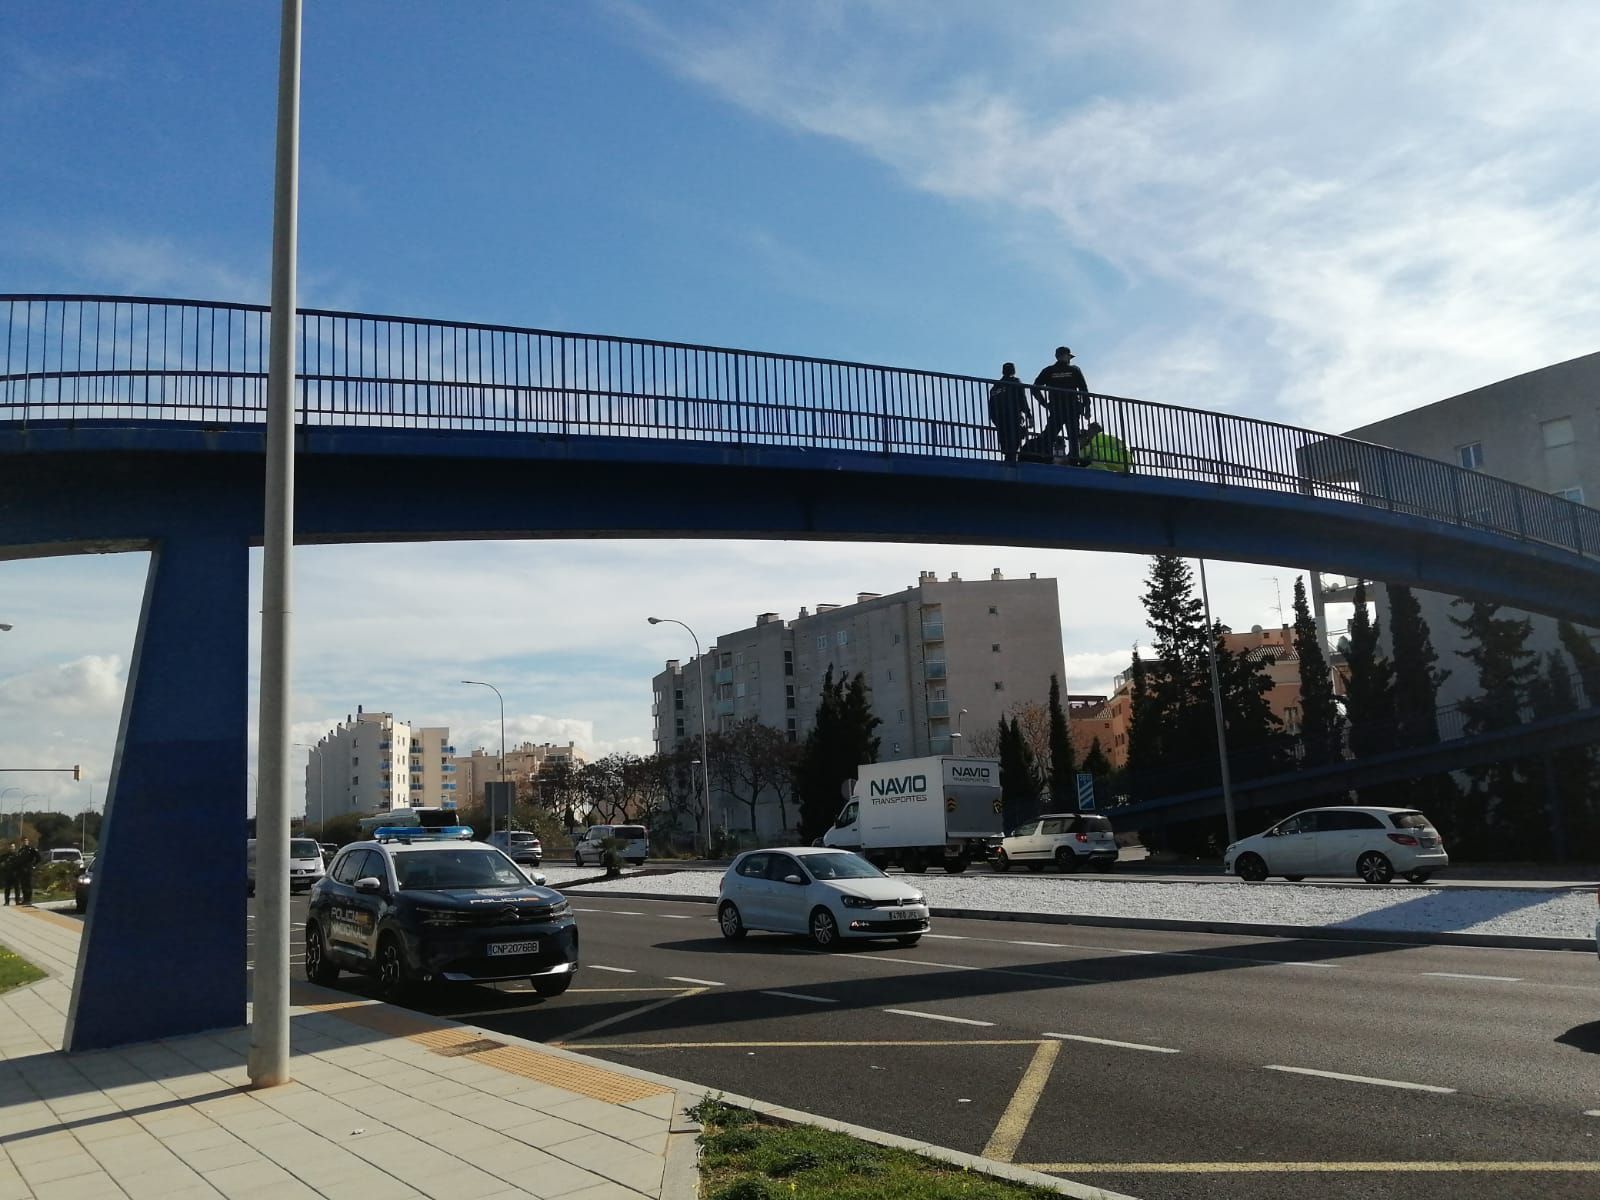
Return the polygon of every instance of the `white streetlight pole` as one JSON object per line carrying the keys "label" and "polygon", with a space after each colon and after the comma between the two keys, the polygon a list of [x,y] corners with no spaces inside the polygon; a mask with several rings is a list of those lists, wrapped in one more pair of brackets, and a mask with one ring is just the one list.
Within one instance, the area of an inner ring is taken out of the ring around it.
{"label": "white streetlight pole", "polygon": [[[505,740],[504,701],[499,689],[492,684],[481,681],[461,680],[461,684],[487,687],[494,691],[499,701],[500,711],[500,749],[497,771],[499,783],[505,782]],[[490,834],[491,838],[495,831],[495,822],[493,804],[488,805],[489,813]],[[510,820],[510,812],[508,804],[508,829]]]}
{"label": "white streetlight pole", "polygon": [[[699,690],[700,728],[702,747],[702,800],[704,811],[704,854],[709,857],[711,846],[711,810],[709,784],[709,759],[706,716],[703,656],[697,635],[694,630],[685,623],[675,619],[665,619],[652,616],[647,618],[649,624],[669,623],[678,625],[689,632],[695,647]],[[697,828],[697,836],[702,836],[702,831]]]}
{"label": "white streetlight pole", "polygon": [[287,791],[289,741],[290,637],[294,495],[294,428],[297,227],[301,46],[301,0],[282,0],[280,35],[267,408],[267,436],[258,748],[257,845],[257,886],[252,1019],[247,1073],[253,1087],[271,1087],[290,1081],[289,982],[289,821]]}
{"label": "white streetlight pole", "polygon": [[1237,840],[1237,835],[1222,696],[1208,592],[1204,559],[1198,559],[1201,586],[1215,723],[1227,833],[1229,846]]}

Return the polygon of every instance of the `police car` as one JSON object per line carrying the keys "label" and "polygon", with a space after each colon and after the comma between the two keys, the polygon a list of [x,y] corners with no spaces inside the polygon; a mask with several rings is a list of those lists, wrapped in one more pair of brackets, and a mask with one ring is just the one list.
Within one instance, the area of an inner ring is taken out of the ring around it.
{"label": "police car", "polygon": [[578,929],[564,896],[531,881],[501,850],[473,841],[469,827],[435,829],[388,827],[376,829],[372,840],[346,845],[311,892],[305,936],[305,973],[312,983],[329,984],[344,970],[376,977],[385,996],[396,999],[417,983],[529,980],[537,994],[556,997],[567,990],[578,966]]}

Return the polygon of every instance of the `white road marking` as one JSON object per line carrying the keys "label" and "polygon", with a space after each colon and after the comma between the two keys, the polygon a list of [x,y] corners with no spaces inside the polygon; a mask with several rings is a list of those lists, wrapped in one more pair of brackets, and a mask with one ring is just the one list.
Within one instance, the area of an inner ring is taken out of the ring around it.
{"label": "white road marking", "polygon": [[1068,948],[1061,944],[1041,941],[1010,940],[1005,944],[1034,947],[1057,948]]}
{"label": "white road marking", "polygon": [[[694,919],[698,914],[654,914],[664,919]],[[708,917],[711,914],[704,914]]]}
{"label": "white road marking", "polygon": [[773,990],[771,991],[762,991],[761,994],[821,1004],[833,1004],[838,1003],[837,999],[810,995],[786,991]]}
{"label": "white road marking", "polygon": [[588,969],[618,973],[638,973],[633,969],[623,968],[596,964],[590,964]]}
{"label": "white road marking", "polygon": [[595,911],[608,912],[614,915],[624,915],[643,916],[647,914],[639,911],[625,910],[590,910]]}
{"label": "white road marking", "polygon": [[1594,1110],[1586,1110],[1582,1115],[1590,1117],[1595,1117],[1600,1118],[1600,1109],[1596,1109]]}
{"label": "white road marking", "polygon": [[1454,1094],[1456,1089],[1438,1086],[1370,1077],[1282,1065],[1267,1065],[1263,1069],[1342,1081],[1369,1084],[1407,1090],[1412,1090],[1443,1094]]}
{"label": "white road marking", "polygon": [[670,981],[681,982],[694,985],[715,987],[718,986],[726,986],[720,981],[713,981],[690,977],[667,977]]}
{"label": "white road marking", "polygon": [[1308,968],[1335,969],[1339,964],[1301,961],[1264,962],[1265,965]]}
{"label": "white road marking", "polygon": [[923,935],[924,937],[932,939],[949,940],[973,940],[965,935],[959,935],[939,934],[930,932]]}
{"label": "white road marking", "polygon": [[981,1027],[993,1027],[994,1022],[959,1017],[942,1014],[895,1008],[885,1008],[884,1012],[894,1014]]}
{"label": "white road marking", "polygon": [[1504,982],[1518,982],[1522,981],[1521,977],[1509,977],[1479,974],[1443,972],[1423,972],[1423,976],[1470,980]]}
{"label": "white road marking", "polygon": [[1179,1049],[1102,1038],[1090,1036],[1052,1032],[1045,1032],[1043,1036],[1053,1038],[1137,1050],[1161,1053],[1179,1053]]}

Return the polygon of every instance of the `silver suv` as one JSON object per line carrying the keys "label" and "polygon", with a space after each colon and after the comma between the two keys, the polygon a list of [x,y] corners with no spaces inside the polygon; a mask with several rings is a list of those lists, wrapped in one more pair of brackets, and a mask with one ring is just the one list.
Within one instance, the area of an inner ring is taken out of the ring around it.
{"label": "silver suv", "polygon": [[1101,871],[1109,870],[1119,856],[1113,828],[1107,817],[1094,814],[1068,813],[1064,814],[1047,814],[1020,826],[1005,837],[993,860],[995,870],[1005,872],[1015,863],[1025,865],[1029,870],[1037,872],[1052,864],[1064,873],[1079,871],[1086,863]]}

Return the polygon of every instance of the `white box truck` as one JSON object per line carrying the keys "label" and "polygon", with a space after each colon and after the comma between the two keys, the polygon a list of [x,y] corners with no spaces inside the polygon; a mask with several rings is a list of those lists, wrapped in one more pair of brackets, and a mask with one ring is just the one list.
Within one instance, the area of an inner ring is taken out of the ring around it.
{"label": "white box truck", "polygon": [[851,796],[821,844],[855,851],[882,869],[897,864],[909,872],[922,873],[931,865],[941,865],[951,873],[961,872],[971,862],[989,859],[1001,843],[1003,832],[998,760],[938,756],[861,765]]}

